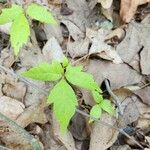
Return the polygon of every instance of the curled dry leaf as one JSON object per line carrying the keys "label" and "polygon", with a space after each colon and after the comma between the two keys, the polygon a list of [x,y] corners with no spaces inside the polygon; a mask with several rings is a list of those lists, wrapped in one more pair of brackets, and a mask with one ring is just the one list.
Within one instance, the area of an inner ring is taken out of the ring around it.
{"label": "curled dry leaf", "polygon": [[[89,52],[90,55],[94,55],[93,54],[107,60],[110,60],[117,64],[122,63],[122,61],[118,54],[117,53],[113,48],[112,46],[108,45],[105,41],[106,37],[110,32],[110,31],[102,29],[98,30],[98,31],[95,37],[93,38],[91,38],[91,40],[92,44],[90,49]],[[88,33],[89,35],[89,30]]]}
{"label": "curled dry leaf", "polygon": [[121,4],[120,15],[123,21],[127,23],[129,23],[134,15],[136,11],[138,6],[143,4],[146,3],[150,2],[150,0],[121,0]]}
{"label": "curled dry leaf", "polygon": [[121,28],[116,28],[118,29],[113,30],[111,33],[106,36],[106,40],[105,41],[109,44],[118,44],[119,43],[124,39],[125,35],[125,31]]}
{"label": "curled dry leaf", "polygon": [[[97,122],[95,122],[92,127],[91,138],[90,145],[90,149],[88,150],[97,150],[102,149],[100,150],[105,150],[111,146],[117,139],[118,133],[119,132],[114,129],[110,128]],[[116,119],[109,115],[105,113],[103,114],[102,115],[101,120],[114,126],[116,125]]]}
{"label": "curled dry leaf", "polygon": [[78,40],[79,40],[84,37],[84,35],[82,31],[81,32],[80,28],[75,25],[75,24],[68,20],[62,20],[61,22],[66,26],[69,32],[69,34],[75,41]]}

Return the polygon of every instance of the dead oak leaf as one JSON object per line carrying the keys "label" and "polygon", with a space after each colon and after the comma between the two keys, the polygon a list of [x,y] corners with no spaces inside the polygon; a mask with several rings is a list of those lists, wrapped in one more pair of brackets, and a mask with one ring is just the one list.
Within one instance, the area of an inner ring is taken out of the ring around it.
{"label": "dead oak leaf", "polygon": [[121,4],[120,15],[122,19],[125,23],[129,23],[132,18],[134,15],[136,11],[138,6],[146,3],[150,2],[150,0],[121,0]]}

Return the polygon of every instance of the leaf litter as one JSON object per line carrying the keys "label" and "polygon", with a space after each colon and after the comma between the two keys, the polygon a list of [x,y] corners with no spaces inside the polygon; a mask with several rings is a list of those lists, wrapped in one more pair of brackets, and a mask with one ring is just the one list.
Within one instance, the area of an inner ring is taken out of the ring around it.
{"label": "leaf litter", "polygon": [[[99,86],[102,86],[105,78],[109,79],[111,88],[121,101],[121,107],[123,111],[123,116],[117,118],[104,114],[101,119],[113,125],[124,128],[128,131],[134,128],[135,132],[134,138],[138,138],[142,135],[149,142],[148,130],[149,132],[149,92],[149,84],[150,80],[147,80],[150,74],[150,66],[149,39],[150,28],[149,15],[145,15],[141,22],[137,22],[134,16],[138,6],[142,4],[148,5],[149,0],[137,1],[133,0],[129,1],[121,0],[120,7],[120,16],[123,21],[129,23],[126,25],[119,24],[119,26],[108,29],[106,26],[100,26],[95,18],[100,18],[100,24],[109,20],[113,26],[115,21],[113,14],[116,12],[113,10],[114,2],[105,0],[83,1],[79,0],[75,1],[71,0],[62,1],[52,0],[44,0],[44,3],[47,7],[52,8],[52,12],[56,15],[58,19],[67,29],[67,38],[63,35],[61,26],[39,25],[38,35],[36,32],[36,24],[31,33],[31,38],[27,45],[21,49],[20,54],[16,62],[8,42],[4,43],[0,35],[0,43],[3,42],[0,54],[0,64],[12,70],[18,74],[44,61],[50,62],[54,59],[61,60],[65,54],[69,59],[85,65],[85,70],[93,75]],[[48,149],[56,149],[61,150],[65,149],[90,150],[114,148],[120,149],[124,147],[131,150],[135,145],[127,141],[124,146],[120,146],[117,141],[121,140],[117,132],[113,129],[95,122],[89,125],[85,119],[78,115],[74,115],[69,127],[70,131],[65,136],[61,135],[59,125],[56,121],[50,109],[45,102],[46,98],[38,91],[29,86],[6,73],[0,70],[0,101],[1,105],[0,110],[4,114],[14,120],[37,138],[40,142],[41,147]],[[30,145],[16,133],[10,129],[6,132],[7,126],[2,124],[4,132],[1,133],[1,140],[9,149],[31,149]],[[95,104],[90,93],[86,90],[79,89],[80,93],[80,107],[89,113],[89,108]],[[43,83],[26,79],[41,88],[47,91],[48,88],[54,86],[47,83]],[[0,26],[0,32],[9,34],[9,25]],[[69,13],[62,13],[62,4],[67,5]],[[87,55],[88,60],[81,62],[77,60]],[[130,91],[124,88],[131,86],[133,90],[138,86],[138,90]],[[145,148],[149,148],[145,142],[139,141]],[[42,41],[44,47],[40,48],[40,40]],[[92,19],[90,18],[91,12],[95,15]],[[107,90],[103,90],[104,98]],[[148,6],[141,6],[143,10]],[[114,99],[108,95],[107,99]],[[22,4],[24,1],[16,1]],[[44,34],[37,40],[38,36]],[[41,3],[41,1],[36,2]]]}

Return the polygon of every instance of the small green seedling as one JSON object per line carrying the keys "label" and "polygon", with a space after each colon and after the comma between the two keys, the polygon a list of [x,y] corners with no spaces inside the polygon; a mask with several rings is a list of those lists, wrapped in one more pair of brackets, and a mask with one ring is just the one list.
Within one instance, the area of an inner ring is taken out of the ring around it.
{"label": "small green seedling", "polygon": [[30,19],[34,19],[39,21],[43,23],[53,24],[57,24],[56,21],[50,12],[43,6],[34,3],[30,3],[24,10],[21,6],[14,4],[12,4],[11,8],[6,8],[2,9],[2,13],[0,15],[0,25],[1,25],[12,22],[11,27],[10,34],[10,38],[11,44],[14,50],[14,54],[17,55],[18,55],[19,52],[21,47],[24,45],[22,44],[26,44],[30,35],[30,30],[29,23],[27,18],[28,16],[32,18]]}
{"label": "small green seedling", "polygon": [[50,64],[46,63],[41,64],[36,67],[32,68],[29,70],[21,74],[25,77],[28,77],[36,80],[47,81],[57,81],[57,83],[50,92],[48,96],[48,102],[49,104],[53,104],[53,110],[56,117],[56,118],[60,124],[61,130],[62,132],[66,131],[68,125],[70,121],[70,120],[75,113],[76,108],[78,104],[77,98],[74,91],[72,87],[72,85],[86,89],[92,91],[95,100],[98,104],[93,107],[91,111],[91,115],[95,118],[99,118],[101,113],[101,109],[102,109],[110,113],[112,113],[112,107],[109,101],[103,100],[102,95],[98,94],[102,91],[94,80],[92,75],[88,73],[82,71],[82,66],[73,66],[69,63],[67,59],[65,58],[63,62],[54,61]]}
{"label": "small green seedling", "polygon": [[[102,110],[105,111],[111,115],[114,115],[115,113],[114,108],[109,100],[107,100],[103,99],[102,95],[101,95],[96,91],[92,91],[92,94],[94,99],[96,103],[97,104],[93,106],[90,112],[90,114],[92,117],[93,118],[98,119],[100,118],[102,114]],[[90,119],[90,122],[94,121],[92,120],[94,119]]]}

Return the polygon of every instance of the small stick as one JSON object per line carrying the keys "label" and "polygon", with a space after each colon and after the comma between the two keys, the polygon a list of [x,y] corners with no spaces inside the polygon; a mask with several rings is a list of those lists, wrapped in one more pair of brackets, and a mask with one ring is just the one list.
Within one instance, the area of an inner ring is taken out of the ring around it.
{"label": "small stick", "polygon": [[0,119],[7,123],[13,130],[17,131],[17,133],[18,133],[24,137],[31,145],[33,148],[33,150],[41,150],[40,146],[36,139],[31,135],[24,129],[16,123],[1,113],[0,114]]}
{"label": "small stick", "polygon": [[[76,109],[76,112],[82,114],[83,116],[92,118],[93,120],[99,122],[99,123],[108,127],[110,127],[117,130],[117,131],[121,133],[125,136],[130,139],[136,144],[140,147],[143,148],[143,146],[138,143],[138,142],[125,132],[124,133],[123,129],[121,129],[112,125],[102,121],[90,116],[89,114],[85,113],[85,112],[78,109]],[[41,89],[39,89],[39,87],[23,78],[13,72],[6,68],[0,65],[0,69],[3,70],[8,73],[16,77],[20,80],[24,82],[28,85],[39,91],[47,96],[47,92],[45,90]],[[109,90],[111,91],[110,88]],[[109,86],[109,83],[108,84]]]}
{"label": "small stick", "polygon": [[113,93],[109,85],[109,83],[107,79],[104,80],[106,87],[106,88],[108,92],[112,97],[114,101],[114,102],[118,108],[119,112],[119,113],[122,117],[123,113],[123,110],[122,112],[120,101],[118,97]]}

